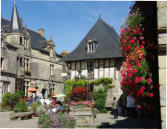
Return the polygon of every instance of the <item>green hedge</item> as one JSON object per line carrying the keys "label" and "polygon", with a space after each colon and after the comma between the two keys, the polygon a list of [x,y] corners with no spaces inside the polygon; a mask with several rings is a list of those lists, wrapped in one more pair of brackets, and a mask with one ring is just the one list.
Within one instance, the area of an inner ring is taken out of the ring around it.
{"label": "green hedge", "polygon": [[106,96],[106,94],[104,90],[102,89],[98,89],[98,90],[93,92],[93,95],[95,103],[94,107],[98,109],[99,111],[100,112],[104,110],[105,110]]}

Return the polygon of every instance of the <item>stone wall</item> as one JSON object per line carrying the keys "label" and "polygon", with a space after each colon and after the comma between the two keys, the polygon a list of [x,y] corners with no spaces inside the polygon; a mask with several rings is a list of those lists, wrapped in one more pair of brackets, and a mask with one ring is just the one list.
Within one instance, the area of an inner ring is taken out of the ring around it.
{"label": "stone wall", "polygon": [[163,1],[164,2],[160,1],[157,2],[158,12],[158,43],[158,57],[159,73],[159,77],[160,93],[160,97],[161,113],[161,123],[162,129],[166,129],[166,100],[167,102],[166,93],[166,68],[167,70],[166,62],[166,58],[167,58],[166,54],[167,38],[167,2]]}

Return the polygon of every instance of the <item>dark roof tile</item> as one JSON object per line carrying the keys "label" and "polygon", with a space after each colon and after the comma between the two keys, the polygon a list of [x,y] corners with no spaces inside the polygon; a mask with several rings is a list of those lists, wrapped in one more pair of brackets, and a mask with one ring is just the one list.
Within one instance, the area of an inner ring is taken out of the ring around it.
{"label": "dark roof tile", "polygon": [[[73,61],[89,59],[93,59],[108,58],[115,58],[122,57],[121,55],[121,51],[119,37],[113,28],[106,24],[100,17],[88,33],[83,39],[74,51],[73,51],[69,54],[63,57],[65,58],[61,59],[64,61]],[[88,53],[86,48],[87,42],[87,41],[91,39],[96,39],[98,46],[94,52],[90,53]]]}

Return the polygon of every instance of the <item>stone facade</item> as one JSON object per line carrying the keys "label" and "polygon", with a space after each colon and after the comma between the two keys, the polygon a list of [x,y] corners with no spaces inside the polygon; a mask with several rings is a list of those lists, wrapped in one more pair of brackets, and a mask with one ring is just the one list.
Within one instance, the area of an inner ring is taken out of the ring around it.
{"label": "stone facade", "polygon": [[166,129],[166,100],[167,102],[166,93],[166,68],[167,70],[166,61],[167,56],[166,54],[167,38],[167,22],[166,18],[167,14],[167,2],[158,1],[157,4],[158,11],[157,15],[158,23],[158,55],[159,71],[159,78],[160,92],[160,96],[161,118],[161,125],[162,129]]}
{"label": "stone facade", "polygon": [[14,4],[11,21],[3,18],[1,19],[2,23],[1,28],[2,28],[1,35],[1,63],[0,94],[0,104],[1,102],[1,98],[4,93],[9,92],[13,93],[20,89],[24,90],[27,97],[33,94],[26,91],[32,88],[37,88],[37,95],[39,95],[44,87],[46,90],[46,96],[51,93],[53,94],[64,93],[64,86],[63,79],[60,74],[63,73],[64,66],[62,62],[61,64],[58,60],[62,57],[55,52],[55,47],[54,43],[52,39],[46,40],[44,36],[44,30],[40,28],[38,32],[34,31],[22,26],[24,24],[17,21],[20,20],[17,10],[16,6]]}

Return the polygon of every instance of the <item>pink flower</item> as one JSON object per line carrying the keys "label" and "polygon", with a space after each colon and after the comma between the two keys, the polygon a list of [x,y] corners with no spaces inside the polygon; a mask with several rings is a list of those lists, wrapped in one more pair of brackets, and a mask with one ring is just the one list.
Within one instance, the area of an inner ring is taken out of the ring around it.
{"label": "pink flower", "polygon": [[137,105],[137,108],[139,109],[143,108],[139,105]]}
{"label": "pink flower", "polygon": [[152,93],[150,93],[149,96],[151,98],[153,98],[154,94]]}
{"label": "pink flower", "polygon": [[128,74],[128,77],[132,77],[133,75],[130,71]]}
{"label": "pink flower", "polygon": [[135,37],[132,39],[136,40],[138,38]]}
{"label": "pink flower", "polygon": [[150,87],[150,91],[153,87],[153,86],[152,84]]}
{"label": "pink flower", "polygon": [[138,50],[138,47],[136,45],[135,49]]}
{"label": "pink flower", "polygon": [[129,40],[131,38],[128,36],[127,35],[126,40]]}
{"label": "pink flower", "polygon": [[142,61],[146,60],[144,59],[146,58],[141,58]]}
{"label": "pink flower", "polygon": [[135,29],[133,32],[136,36],[137,32]]}
{"label": "pink flower", "polygon": [[125,63],[123,63],[122,66],[125,67]]}
{"label": "pink flower", "polygon": [[142,40],[145,38],[142,36],[140,36],[139,39]]}
{"label": "pink flower", "polygon": [[149,78],[147,80],[148,84],[151,84],[152,80],[153,79]]}
{"label": "pink flower", "polygon": [[128,49],[129,50],[131,46],[129,44]]}
{"label": "pink flower", "polygon": [[137,63],[139,63],[139,60],[134,61]]}
{"label": "pink flower", "polygon": [[131,68],[133,66],[130,64],[128,64],[128,68]]}
{"label": "pink flower", "polygon": [[140,48],[144,48],[144,46],[142,45],[140,45]]}
{"label": "pink flower", "polygon": [[130,31],[130,28],[128,28],[127,31]]}
{"label": "pink flower", "polygon": [[145,41],[142,41],[143,46],[145,43]]}
{"label": "pink flower", "polygon": [[133,67],[132,72],[136,73],[138,71],[134,68]]}
{"label": "pink flower", "polygon": [[140,67],[140,63],[137,63],[136,66],[139,67]]}
{"label": "pink flower", "polygon": [[132,45],[135,41],[133,40],[135,39],[131,40]]}
{"label": "pink flower", "polygon": [[126,32],[125,28],[123,28],[122,31],[123,33]]}

